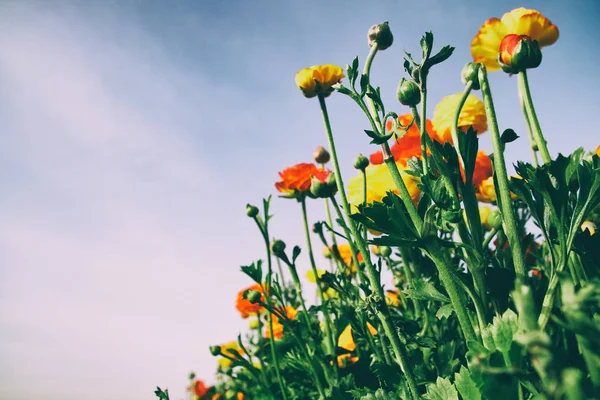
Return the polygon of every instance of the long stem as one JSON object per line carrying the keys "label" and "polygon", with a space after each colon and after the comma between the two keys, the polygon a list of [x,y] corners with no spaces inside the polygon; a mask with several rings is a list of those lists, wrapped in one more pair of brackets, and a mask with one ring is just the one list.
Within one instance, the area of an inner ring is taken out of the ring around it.
{"label": "long stem", "polygon": [[517,277],[525,281],[526,279],[525,263],[523,254],[515,216],[510,195],[509,185],[503,151],[503,144],[501,140],[490,88],[485,67],[482,65],[479,71],[479,80],[484,100],[484,104],[488,122],[494,153],[493,161],[495,174],[499,190],[497,194],[502,215],[503,227],[505,233],[509,241],[515,270]]}
{"label": "long stem", "polygon": [[421,81],[420,89],[421,93],[421,120],[419,126],[420,133],[421,137],[421,146],[422,158],[423,170],[427,173],[428,169],[427,146],[426,146],[428,134],[426,130],[426,113],[427,97],[426,76],[422,76]]}
{"label": "long stem", "polygon": [[[376,41],[371,48],[366,60],[363,70],[363,74],[370,77],[370,71],[373,60],[378,51],[379,47]],[[379,132],[383,134],[381,121],[375,107],[374,101],[368,96],[368,105],[369,111],[377,125]],[[370,84],[370,78],[369,81]]]}
{"label": "long stem", "polygon": [[406,363],[406,357],[404,353],[401,349],[401,344],[397,334],[392,330],[392,326],[387,313],[389,311],[385,302],[385,298],[382,287],[378,283],[375,269],[370,259],[370,255],[368,249],[364,240],[357,230],[356,223],[352,220],[348,201],[346,195],[338,160],[324,97],[320,93],[318,96],[333,163],[336,181],[345,214],[346,214],[352,235],[355,239],[358,249],[363,256],[369,280],[373,289],[380,299],[381,307],[376,312],[391,343],[398,363],[405,375],[413,398],[418,400],[419,396],[415,379],[412,371]]}
{"label": "long stem", "polygon": [[548,163],[552,160],[537,117],[534,107],[530,91],[526,70],[524,70],[518,73],[518,81],[519,95],[525,107],[526,113],[526,117],[529,121],[528,122],[533,127],[533,136],[540,152],[544,164]]}
{"label": "long stem", "polygon": [[[308,252],[311,267],[317,283],[317,292],[319,296],[323,310],[325,326],[325,332],[329,342],[330,355],[335,359],[336,351],[335,342],[332,335],[331,327],[332,325],[331,316],[328,309],[319,280],[313,253],[307,214],[306,204],[306,200],[304,197],[301,202],[304,226]],[[334,361],[334,371],[337,376],[337,366]]]}
{"label": "long stem", "polygon": [[[532,161],[533,165],[537,168],[539,164],[538,158],[537,154],[539,150],[535,139],[533,135],[533,130],[529,115],[528,114],[525,102],[523,96],[519,95],[519,98],[524,115],[527,126],[528,136],[530,142],[530,146],[532,151]],[[520,87],[519,90],[520,92]]]}

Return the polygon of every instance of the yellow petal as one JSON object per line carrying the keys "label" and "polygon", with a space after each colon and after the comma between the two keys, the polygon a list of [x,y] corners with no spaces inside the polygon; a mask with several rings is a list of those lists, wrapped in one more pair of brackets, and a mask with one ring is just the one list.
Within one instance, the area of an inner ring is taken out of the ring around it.
{"label": "yellow petal", "polygon": [[484,64],[488,71],[495,71],[500,69],[497,59],[501,42],[504,37],[509,33],[504,23],[499,18],[492,18],[487,20],[473,39],[471,45],[471,52],[474,62],[480,62]]}
{"label": "yellow petal", "polygon": [[[457,93],[443,98],[435,107],[432,122],[435,129],[435,133],[441,142],[448,142],[452,143],[451,127],[454,122],[454,115],[458,106],[462,93]],[[458,120],[458,127],[465,131],[470,127],[474,128],[479,135],[487,130],[487,123],[484,105],[481,100],[474,95],[470,94],[467,98],[461,110]]]}
{"label": "yellow petal", "polygon": [[526,9],[521,7],[503,15],[501,20],[507,28],[508,32],[520,35],[527,35],[538,42],[541,47],[550,45],[557,41],[559,34],[558,28],[548,19],[536,10]]}
{"label": "yellow petal", "polygon": [[[307,279],[311,282],[316,284],[316,280],[315,275],[312,269],[306,273],[306,275]],[[326,272],[326,270],[321,269],[317,269],[317,274],[320,279]]]}
{"label": "yellow petal", "polygon": [[310,98],[316,96],[315,71],[312,67],[309,68],[305,68],[296,73],[295,80],[296,84],[300,89],[306,97]]}
{"label": "yellow petal", "polygon": [[338,347],[344,348],[345,349],[349,351],[353,351],[356,349],[356,345],[353,339],[352,334],[352,329],[350,323],[342,332],[339,337],[338,340]]}
{"label": "yellow petal", "polygon": [[373,336],[377,335],[377,331],[368,321],[367,323],[367,327],[372,336]]}

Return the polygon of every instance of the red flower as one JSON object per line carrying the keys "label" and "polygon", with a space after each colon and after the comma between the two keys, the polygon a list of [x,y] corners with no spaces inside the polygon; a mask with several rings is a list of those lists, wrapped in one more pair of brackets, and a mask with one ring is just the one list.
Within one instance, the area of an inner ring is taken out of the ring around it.
{"label": "red flower", "polygon": [[275,183],[276,189],[280,192],[291,194],[298,192],[305,192],[310,189],[311,181],[311,176],[315,175],[318,171],[318,168],[313,163],[300,163],[286,169],[278,173],[282,181]]}

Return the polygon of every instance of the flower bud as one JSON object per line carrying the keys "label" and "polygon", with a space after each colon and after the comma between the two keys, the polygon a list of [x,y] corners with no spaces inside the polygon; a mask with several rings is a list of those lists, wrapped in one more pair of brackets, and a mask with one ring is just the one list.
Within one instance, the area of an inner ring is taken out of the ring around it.
{"label": "flower bud", "polygon": [[319,145],[313,154],[314,161],[320,164],[324,164],[328,162],[330,159],[330,155],[328,151],[323,147]]}
{"label": "flower bud", "polygon": [[217,356],[221,355],[221,346],[210,346],[210,351],[213,356]]}
{"label": "flower bud", "polygon": [[398,101],[402,104],[406,106],[413,107],[420,103],[421,99],[421,95],[420,90],[417,84],[413,81],[402,78],[397,88],[397,95]]}
{"label": "flower bud", "polygon": [[378,248],[379,252],[382,257],[388,257],[390,256],[392,252],[390,247],[386,246],[378,246]]}
{"label": "flower bud", "polygon": [[334,174],[331,172],[327,172],[327,174],[320,175],[315,175],[311,177],[311,182],[310,191],[312,195],[318,198],[327,198],[332,196],[337,193],[337,184],[335,180]]}
{"label": "flower bud", "polygon": [[249,328],[255,330],[253,329],[258,329],[260,324],[258,319],[251,319],[249,322]]}
{"label": "flower bud", "polygon": [[245,298],[252,304],[256,304],[260,303],[262,295],[259,291],[254,290],[250,290],[245,293]]}
{"label": "flower bud", "polygon": [[492,228],[497,230],[501,228],[502,224],[502,217],[501,212],[497,209],[490,213],[487,219],[487,224]]}
{"label": "flower bud", "polygon": [[271,245],[271,249],[274,255],[278,256],[279,255],[284,254],[285,249],[286,245],[283,241],[279,240],[274,240]]}
{"label": "flower bud", "polygon": [[379,50],[384,50],[390,47],[393,43],[393,35],[390,29],[387,21],[382,23],[375,25],[370,28],[368,32],[368,41],[369,47],[373,47],[376,42]]}
{"label": "flower bud", "polygon": [[257,216],[259,211],[257,207],[253,206],[254,205],[247,204],[246,209],[246,213],[248,217],[253,218]]}
{"label": "flower bud", "polygon": [[323,257],[328,259],[333,257],[331,250],[329,248],[325,247],[323,250]]}
{"label": "flower bud", "polygon": [[472,89],[476,90],[480,89],[479,79],[478,78],[478,74],[480,67],[480,63],[468,62],[463,68],[461,74],[461,81],[465,86],[468,82],[472,82]]}
{"label": "flower bud", "polygon": [[537,40],[532,40],[528,35],[522,35],[510,34],[505,36],[501,43],[498,58],[498,62],[502,69],[507,73],[514,74],[531,68],[535,68],[539,66],[542,60],[542,54]]}
{"label": "flower bud", "polygon": [[194,380],[196,376],[194,372],[190,372],[189,376],[189,380]]}
{"label": "flower bud", "polygon": [[360,153],[355,160],[353,165],[355,169],[363,171],[369,166],[369,159]]}

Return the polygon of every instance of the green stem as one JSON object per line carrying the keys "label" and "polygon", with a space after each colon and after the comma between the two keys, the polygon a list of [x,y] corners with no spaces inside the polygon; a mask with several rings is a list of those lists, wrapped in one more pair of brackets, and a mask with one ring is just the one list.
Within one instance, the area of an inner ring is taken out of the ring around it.
{"label": "green stem", "polygon": [[532,151],[532,160],[534,167],[538,167],[539,163],[537,153],[539,149],[538,148],[537,144],[533,135],[533,130],[529,115],[528,116],[526,105],[523,96],[519,95],[522,111],[525,116],[525,120],[527,125],[528,137],[530,142],[530,146]]}
{"label": "green stem", "polygon": [[519,95],[523,104],[524,104],[526,112],[526,116],[533,129],[533,136],[540,152],[544,164],[548,163],[552,160],[537,117],[534,107],[530,91],[526,70],[524,70],[518,73],[518,83]]}
{"label": "green stem", "polygon": [[[306,241],[311,268],[315,277],[317,290],[323,310],[325,326],[325,332],[329,342],[329,352],[332,358],[335,358],[336,350],[335,342],[332,335],[332,321],[323,293],[319,279],[313,252],[309,226],[306,205],[306,198],[302,198],[301,202]],[[337,376],[337,365],[334,361],[334,371]]]}
{"label": "green stem", "polygon": [[[366,171],[365,169],[361,170],[361,171],[363,179],[363,206],[367,206],[367,178]],[[366,227],[364,227],[365,242],[366,241],[368,240],[368,231]]]}
{"label": "green stem", "polygon": [[485,239],[482,246],[483,246],[483,249],[487,249],[491,241],[495,236],[498,232],[498,229],[496,228],[492,228],[488,235]]}
{"label": "green stem", "polygon": [[499,190],[497,194],[498,200],[498,204],[501,210],[504,231],[508,239],[513,259],[516,276],[526,282],[526,276],[525,263],[517,227],[516,218],[512,206],[512,202],[510,194],[508,178],[503,151],[503,143],[501,140],[490,87],[485,66],[481,65],[479,72],[479,80],[484,100],[484,104],[494,152],[493,162],[495,175]]}
{"label": "green stem", "polygon": [[[388,168],[396,187],[398,190],[402,201],[407,210],[412,221],[420,236],[423,232],[423,222],[418,213],[417,207],[413,202],[396,163],[393,157],[389,156],[384,161]],[[389,146],[385,142],[382,146],[384,149],[383,153],[385,157],[386,149],[389,155]]]}
{"label": "green stem", "polygon": [[362,236],[358,233],[356,225],[350,216],[350,207],[346,195],[338,160],[324,97],[320,93],[318,96],[333,163],[336,181],[342,204],[342,206],[347,217],[349,226],[358,248],[364,259],[368,277],[375,293],[379,297],[381,305],[380,309],[377,309],[376,313],[382,324],[385,332],[391,343],[398,363],[406,378],[413,398],[418,400],[419,396],[414,375],[406,362],[406,356],[402,350],[400,341],[398,335],[392,330],[392,326],[389,320],[387,304],[385,302],[385,298],[382,287],[378,283],[375,269],[370,259],[370,254]]}
{"label": "green stem", "polygon": [[[372,63],[378,51],[379,47],[376,41],[371,48],[366,60],[363,70],[363,74],[369,76],[369,85],[370,83],[370,71]],[[369,112],[372,116],[377,126],[379,132],[383,135],[383,128],[381,124],[381,121],[375,107],[374,101],[369,96],[367,101]]]}
{"label": "green stem", "polygon": [[426,77],[422,75],[422,81],[420,85],[421,97],[421,114],[422,118],[419,124],[419,128],[421,137],[421,146],[423,169],[425,174],[427,174],[428,170],[427,145],[426,147],[427,142],[428,134],[426,130],[426,104],[427,96]]}
{"label": "green stem", "polygon": [[[270,335],[269,339],[271,355],[275,368],[276,375],[283,400],[287,400],[287,396],[283,379],[280,373],[280,367],[276,352],[274,340],[272,314],[267,312],[268,323],[268,327]],[[254,216],[254,219],[258,226],[263,236],[267,252],[268,274],[267,274],[269,282],[267,282],[268,288],[271,288],[272,268],[272,259],[267,222],[261,224],[258,218]],[[271,296],[265,293],[265,299],[270,309],[271,307]]]}

